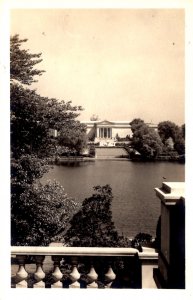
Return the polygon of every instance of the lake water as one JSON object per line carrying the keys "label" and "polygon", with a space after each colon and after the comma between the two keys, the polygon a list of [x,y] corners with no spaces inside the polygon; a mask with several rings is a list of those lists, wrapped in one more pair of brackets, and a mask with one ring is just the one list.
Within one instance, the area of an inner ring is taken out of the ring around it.
{"label": "lake water", "polygon": [[185,181],[185,165],[173,162],[143,162],[121,161],[112,161],[98,160],[91,162],[69,162],[65,164],[55,166],[44,176],[43,181],[45,182],[50,179],[55,179],[63,186],[70,197],[74,197],[77,202],[82,202],[84,198],[91,196],[93,192],[92,186],[111,184],[113,195],[112,210],[113,220],[119,233],[123,233],[125,236],[132,237],[141,232],[148,233],[155,237],[157,221],[160,214],[160,200],[156,197],[154,187],[161,187],[163,181],[171,182],[176,181]]}

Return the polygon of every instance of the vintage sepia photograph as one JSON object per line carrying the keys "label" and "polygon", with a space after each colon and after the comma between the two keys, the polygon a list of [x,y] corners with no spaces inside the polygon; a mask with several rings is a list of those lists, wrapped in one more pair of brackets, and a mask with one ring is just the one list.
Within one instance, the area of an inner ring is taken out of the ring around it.
{"label": "vintage sepia photograph", "polygon": [[186,127],[185,109],[186,87],[185,77],[186,55],[186,12],[185,8],[149,7],[36,7],[14,7],[9,10],[10,92],[10,275],[10,290],[17,291],[21,288],[29,289],[36,288],[47,290],[55,288],[65,297],[65,291],[86,289],[99,290],[182,290],[186,290],[186,216],[185,207]]}

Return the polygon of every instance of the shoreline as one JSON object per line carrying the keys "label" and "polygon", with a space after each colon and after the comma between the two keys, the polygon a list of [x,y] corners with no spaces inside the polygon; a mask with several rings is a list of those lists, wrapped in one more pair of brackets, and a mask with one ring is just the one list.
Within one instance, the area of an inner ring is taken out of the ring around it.
{"label": "shoreline", "polygon": [[129,158],[108,157],[99,157],[101,158],[93,157],[69,157],[61,158],[62,157],[55,159],[55,161],[56,163],[72,161],[82,161],[86,162],[88,161],[105,160],[116,160],[121,161],[119,160],[126,161],[131,161],[131,159]]}
{"label": "shoreline", "polygon": [[185,164],[185,160],[181,160],[178,158],[173,159],[169,158],[158,158],[154,160],[150,160],[134,159],[129,158],[125,157],[109,157],[105,156],[103,157],[98,157],[100,158],[94,157],[59,157],[54,159],[52,163],[54,163],[58,164],[64,162],[92,162],[101,160],[102,161],[123,161],[142,162],[155,162],[153,163],[160,162],[174,162],[181,163]]}

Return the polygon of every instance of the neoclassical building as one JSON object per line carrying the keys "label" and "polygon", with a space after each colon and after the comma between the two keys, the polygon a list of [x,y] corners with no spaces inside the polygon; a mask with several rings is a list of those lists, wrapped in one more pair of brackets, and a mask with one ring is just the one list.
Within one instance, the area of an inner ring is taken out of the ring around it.
{"label": "neoclassical building", "polygon": [[[97,120],[95,121],[85,121],[81,122],[84,123],[87,127],[87,134],[89,134],[92,132],[96,133],[95,134],[95,143],[99,143],[101,147],[102,146],[114,146],[117,139],[116,140],[117,134],[120,138],[124,138],[127,136],[132,136],[130,121],[110,121],[106,120],[100,121],[102,120]],[[149,124],[146,124],[152,128],[157,129],[157,125],[147,123]]]}

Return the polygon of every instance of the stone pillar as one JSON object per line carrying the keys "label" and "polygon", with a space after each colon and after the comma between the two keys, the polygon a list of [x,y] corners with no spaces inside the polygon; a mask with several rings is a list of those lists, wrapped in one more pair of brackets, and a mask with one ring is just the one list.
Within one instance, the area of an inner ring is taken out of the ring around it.
{"label": "stone pillar", "polygon": [[104,128],[99,129],[101,130],[101,138],[105,137],[104,136]]}
{"label": "stone pillar", "polygon": [[154,269],[157,269],[158,267],[158,255],[157,251],[153,248],[145,247],[142,246],[142,252],[139,252],[138,254],[140,262],[141,270],[141,288],[157,288],[153,275]]}
{"label": "stone pillar", "polygon": [[99,132],[100,128],[97,127],[96,130],[96,137],[99,138],[100,136]]}
{"label": "stone pillar", "polygon": [[157,262],[156,262],[149,260],[143,260],[141,266],[141,270],[142,284],[142,288],[157,288],[155,282],[153,278],[153,270],[156,269],[157,271]]}
{"label": "stone pillar", "polygon": [[181,289],[185,288],[185,199],[184,194],[185,186],[184,182],[163,182],[162,187],[155,189],[157,197],[161,200],[161,243],[159,251],[158,266],[158,270],[154,272],[154,277],[158,287],[161,288],[181,288]]}

